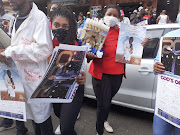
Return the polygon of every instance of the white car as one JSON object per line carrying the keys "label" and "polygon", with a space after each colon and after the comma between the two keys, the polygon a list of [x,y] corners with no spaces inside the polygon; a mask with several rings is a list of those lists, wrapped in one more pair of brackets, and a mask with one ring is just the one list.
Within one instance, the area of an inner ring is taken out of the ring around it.
{"label": "white car", "polygon": [[[157,84],[157,77],[153,72],[154,59],[156,56],[159,47],[160,39],[162,36],[171,31],[180,28],[180,25],[176,24],[167,24],[165,25],[149,25],[145,26],[147,29],[147,33],[146,37],[150,37],[150,38],[147,44],[144,48],[143,57],[141,63],[141,65],[134,65],[126,64],[126,73],[127,79],[123,78],[123,81],[121,87],[118,92],[113,99],[112,102],[114,104],[131,108],[144,111],[153,113],[154,111],[155,99]],[[95,97],[92,85],[92,77],[88,72],[88,68],[89,70],[90,63],[86,63],[86,68],[87,80],[85,86],[85,95],[86,97],[95,99]]]}

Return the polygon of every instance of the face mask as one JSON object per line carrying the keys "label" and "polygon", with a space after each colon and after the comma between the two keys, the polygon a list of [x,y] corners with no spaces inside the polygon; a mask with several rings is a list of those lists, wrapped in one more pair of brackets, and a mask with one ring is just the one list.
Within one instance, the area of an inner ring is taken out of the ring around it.
{"label": "face mask", "polygon": [[67,35],[68,31],[68,30],[63,29],[59,28],[61,29],[52,30],[53,35],[55,38],[59,43],[63,43]]}
{"label": "face mask", "polygon": [[104,22],[107,26],[112,27],[113,27],[118,23],[118,19],[112,16],[107,16],[105,17],[104,18]]}
{"label": "face mask", "polygon": [[156,15],[157,14],[153,14],[154,18]]}

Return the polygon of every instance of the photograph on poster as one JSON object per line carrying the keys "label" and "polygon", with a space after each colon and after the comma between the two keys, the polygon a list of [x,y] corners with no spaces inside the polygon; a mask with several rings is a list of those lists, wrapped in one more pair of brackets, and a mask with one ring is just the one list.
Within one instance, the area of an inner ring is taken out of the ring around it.
{"label": "photograph on poster", "polygon": [[14,62],[11,58],[7,60],[11,63],[10,66],[5,65],[4,63],[0,63],[0,82],[1,86],[0,91],[0,117],[2,117],[10,119],[18,120],[22,121],[26,121],[26,115],[25,100],[25,96],[24,89],[21,78],[20,77],[18,71]]}
{"label": "photograph on poster", "polygon": [[134,26],[125,24],[121,24],[121,29],[119,35],[118,43],[116,52],[116,56],[115,61],[121,63],[125,63],[130,64],[139,65],[141,64],[141,60],[143,51],[142,41],[145,39],[146,33],[146,28],[139,26]]}
{"label": "photograph on poster", "polygon": [[[78,49],[73,50],[72,46],[68,45],[64,45],[66,49],[57,49],[58,47],[55,50],[53,54],[45,75],[42,81],[36,89],[32,96],[31,95],[30,101],[41,100],[43,102],[67,102],[69,98],[70,99],[72,98],[72,94],[73,94],[76,88],[77,84],[75,81],[75,77],[79,76],[83,66],[86,52],[86,47],[75,47],[78,48],[82,49],[80,50],[76,50]],[[72,49],[68,50],[68,47]],[[85,49],[84,50],[84,51],[81,50]],[[61,47],[63,46],[62,44]]]}
{"label": "photograph on poster", "polygon": [[162,53],[161,60],[165,67],[166,72],[171,74],[174,75],[180,75],[180,38],[172,38],[168,37],[170,38],[164,38],[163,40],[162,49]]}
{"label": "photograph on poster", "polygon": [[11,67],[8,67],[4,64],[0,64],[0,77],[1,87],[0,91],[1,95],[1,100],[20,101],[25,102],[24,88],[23,87],[20,76],[19,75],[17,69],[13,68],[13,66],[15,66],[12,60],[12,58],[11,60],[10,58],[11,64],[12,62]]}

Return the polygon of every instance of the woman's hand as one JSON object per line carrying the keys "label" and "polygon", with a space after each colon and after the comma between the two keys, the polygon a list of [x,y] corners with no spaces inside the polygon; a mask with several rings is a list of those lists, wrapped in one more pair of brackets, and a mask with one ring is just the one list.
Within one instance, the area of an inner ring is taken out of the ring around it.
{"label": "woman's hand", "polygon": [[90,52],[87,52],[86,55],[87,59],[93,60],[91,59],[97,58],[97,57],[94,53]]}
{"label": "woman's hand", "polygon": [[83,75],[82,76],[76,77],[75,76],[75,80],[79,85],[83,85],[86,81],[86,75],[84,71],[79,72]]}
{"label": "woman's hand", "polygon": [[149,36],[148,38],[144,38],[146,39],[141,43],[143,47],[146,46],[147,43],[149,39]]}
{"label": "woman's hand", "polygon": [[156,62],[154,65],[154,70],[155,72],[160,74],[165,71],[165,69],[164,65],[160,62]]}
{"label": "woman's hand", "polygon": [[5,55],[5,51],[4,51],[0,53],[0,62],[4,63],[8,66],[10,66],[10,63],[7,59]]}
{"label": "woman's hand", "polygon": [[53,75],[48,78],[49,80],[53,80],[57,78],[55,77],[57,76]]}
{"label": "woman's hand", "polygon": [[169,45],[166,49],[170,51],[172,51],[171,47]]}

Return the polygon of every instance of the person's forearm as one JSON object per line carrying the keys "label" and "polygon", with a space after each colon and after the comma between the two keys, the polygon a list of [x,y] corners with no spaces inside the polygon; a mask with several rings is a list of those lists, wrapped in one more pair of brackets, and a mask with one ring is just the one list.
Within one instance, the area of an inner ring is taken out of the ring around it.
{"label": "person's forearm", "polygon": [[178,51],[172,49],[172,52],[175,54],[180,54],[180,50]]}

